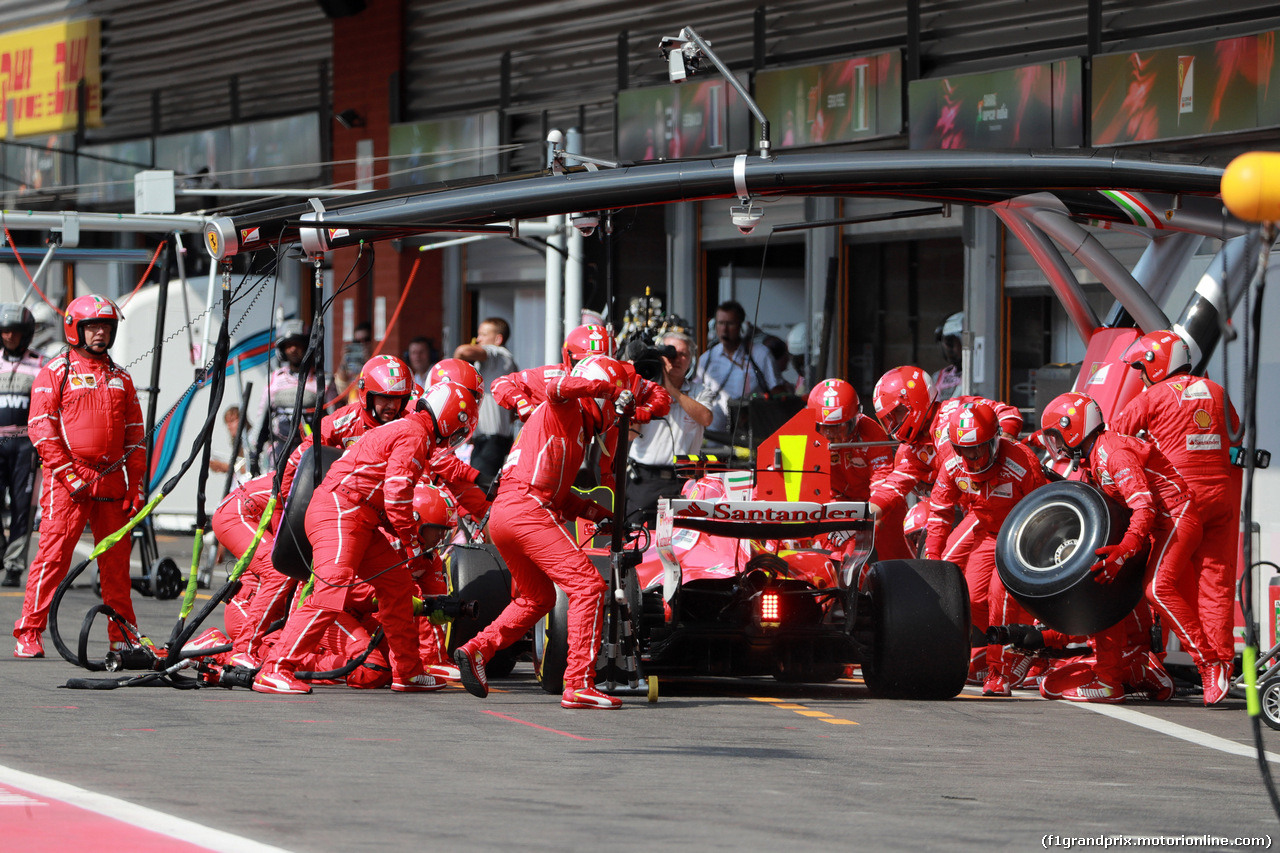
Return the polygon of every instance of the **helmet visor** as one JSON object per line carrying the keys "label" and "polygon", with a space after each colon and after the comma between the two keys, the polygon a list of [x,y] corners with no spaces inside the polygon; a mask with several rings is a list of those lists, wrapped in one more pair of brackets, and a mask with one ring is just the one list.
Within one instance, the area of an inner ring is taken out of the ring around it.
{"label": "helmet visor", "polygon": [[955,446],[956,451],[961,457],[967,470],[971,473],[977,474],[985,471],[993,464],[995,457],[995,440],[988,442],[984,442],[978,445],[962,446]]}
{"label": "helmet visor", "polygon": [[892,435],[896,435],[905,423],[910,413],[909,408],[903,404],[898,405],[880,415],[880,420],[887,431]]}
{"label": "helmet visor", "polygon": [[817,424],[817,432],[830,443],[842,443],[856,440],[855,430],[852,421],[847,421],[835,424]]}
{"label": "helmet visor", "polygon": [[1068,459],[1071,455],[1071,449],[1064,439],[1061,433],[1056,429],[1051,428],[1043,430],[1042,439],[1045,446],[1053,456],[1059,459]]}

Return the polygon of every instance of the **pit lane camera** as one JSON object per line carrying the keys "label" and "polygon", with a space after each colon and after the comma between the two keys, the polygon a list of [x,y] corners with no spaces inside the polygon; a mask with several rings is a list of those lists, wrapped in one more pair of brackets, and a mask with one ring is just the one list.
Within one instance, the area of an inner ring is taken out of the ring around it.
{"label": "pit lane camera", "polygon": [[733,224],[741,234],[750,236],[763,218],[763,210],[753,205],[747,198],[741,206],[731,206],[730,211]]}
{"label": "pit lane camera", "polygon": [[645,334],[628,341],[619,355],[620,359],[631,363],[638,375],[651,382],[662,385],[664,369],[664,357],[673,361],[678,357],[675,346],[653,344],[652,338]]}
{"label": "pit lane camera", "polygon": [[598,212],[578,212],[571,214],[570,219],[574,227],[577,228],[584,238],[589,237],[594,233],[599,223],[599,216]]}

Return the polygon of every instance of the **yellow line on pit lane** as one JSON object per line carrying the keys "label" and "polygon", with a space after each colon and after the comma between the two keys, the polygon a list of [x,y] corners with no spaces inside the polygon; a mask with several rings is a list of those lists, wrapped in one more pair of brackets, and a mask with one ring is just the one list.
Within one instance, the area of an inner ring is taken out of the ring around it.
{"label": "yellow line on pit lane", "polygon": [[833,717],[825,712],[809,708],[802,704],[791,703],[774,698],[766,697],[748,697],[755,701],[764,703],[781,710],[789,710],[802,716],[819,719],[823,722],[839,725],[860,725],[856,721]]}

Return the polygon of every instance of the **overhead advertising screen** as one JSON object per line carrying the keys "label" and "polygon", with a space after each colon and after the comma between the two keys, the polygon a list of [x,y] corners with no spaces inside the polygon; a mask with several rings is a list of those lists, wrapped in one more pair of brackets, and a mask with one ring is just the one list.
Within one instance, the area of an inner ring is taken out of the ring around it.
{"label": "overhead advertising screen", "polygon": [[[1092,57],[1092,137],[1094,145],[1114,145],[1254,129],[1260,125],[1259,104],[1269,117],[1263,124],[1277,124],[1275,98],[1261,98],[1259,80],[1269,80],[1274,59],[1271,53],[1260,55],[1259,36],[1248,36],[1182,46]],[[1267,67],[1260,69],[1260,58]],[[1273,40],[1273,32],[1264,35]]]}
{"label": "overhead advertising screen", "polygon": [[422,185],[447,180],[494,174],[498,171],[498,115],[496,110],[469,116],[392,125],[389,136],[388,182],[391,187]]}
{"label": "overhead advertising screen", "polygon": [[1083,144],[1082,63],[1078,57],[998,71],[913,81],[908,84],[910,148],[915,149],[1000,149],[1078,147]]}
{"label": "overhead advertising screen", "polygon": [[749,135],[749,112],[734,88],[720,77],[708,77],[679,84],[623,90],[617,94],[617,156],[622,160],[635,162],[719,155],[747,150],[752,144]]}
{"label": "overhead advertising screen", "polygon": [[896,135],[902,132],[902,62],[899,50],[830,63],[763,71],[756,74],[754,98],[770,121],[772,142],[776,149],[854,141]]}

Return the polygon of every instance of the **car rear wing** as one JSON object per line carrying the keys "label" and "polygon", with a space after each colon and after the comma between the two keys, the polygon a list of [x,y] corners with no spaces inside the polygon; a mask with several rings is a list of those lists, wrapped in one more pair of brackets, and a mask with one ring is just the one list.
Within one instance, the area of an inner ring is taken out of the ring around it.
{"label": "car rear wing", "polygon": [[[664,567],[663,583],[665,599],[669,602],[681,584],[682,572],[677,551],[689,550],[700,533],[729,538],[767,540],[785,540],[807,539],[826,534],[831,545],[842,549],[841,584],[847,586],[858,569],[870,555],[874,542],[874,521],[865,502],[832,502],[708,500],[663,499],[658,502],[657,522],[654,543]],[[678,529],[696,531],[691,540],[674,531]]]}

